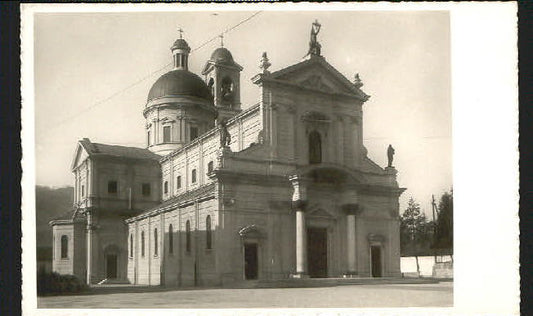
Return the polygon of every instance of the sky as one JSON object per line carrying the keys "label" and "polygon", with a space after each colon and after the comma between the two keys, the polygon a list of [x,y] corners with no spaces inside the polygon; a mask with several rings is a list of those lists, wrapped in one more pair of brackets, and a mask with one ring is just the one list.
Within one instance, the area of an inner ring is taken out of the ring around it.
{"label": "sky", "polygon": [[179,37],[178,28],[183,28],[183,35],[193,50],[189,58],[189,70],[198,74],[214,49],[220,46],[219,33],[231,29],[224,36],[224,46],[231,51],[235,60],[244,67],[241,77],[241,99],[243,109],[258,102],[259,90],[250,80],[258,72],[262,52],[267,52],[272,65],[269,70],[276,71],[301,61],[307,51],[311,24],[316,19],[323,25],[317,39],[322,44],[322,56],[351,81],[357,72],[365,85],[361,89],[372,97],[363,106],[364,124],[364,143],[372,160],[383,167],[387,165],[386,150],[390,143],[395,148],[394,165],[398,171],[399,186],[407,188],[399,200],[402,212],[411,196],[418,201],[426,214],[431,215],[431,195],[438,197],[452,188],[452,157],[450,35],[449,13],[441,11],[299,11],[295,12],[263,11],[236,28],[232,28],[258,11],[204,11],[200,12],[54,13],[37,13],[34,22],[34,51],[36,184],[57,187],[73,184],[70,165],[77,141],[85,137],[95,142],[142,147],[145,140],[143,110],[149,89],[159,76],[171,69],[171,44]]}

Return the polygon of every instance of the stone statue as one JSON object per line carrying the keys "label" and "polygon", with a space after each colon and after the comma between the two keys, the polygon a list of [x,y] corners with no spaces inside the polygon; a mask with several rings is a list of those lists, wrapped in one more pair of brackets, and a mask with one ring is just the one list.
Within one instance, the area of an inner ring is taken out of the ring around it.
{"label": "stone statue", "polygon": [[395,151],[391,144],[389,144],[387,151],[388,163],[388,167],[392,167],[393,157],[395,153]]}
{"label": "stone statue", "polygon": [[361,79],[360,78],[359,73],[356,73],[354,77],[354,85],[358,88],[359,88],[363,86],[363,83]]}
{"label": "stone statue", "polygon": [[268,69],[271,65],[267,56],[267,53],[265,52],[262,53],[262,58],[260,64],[260,68],[264,74],[269,73]]}
{"label": "stone statue", "polygon": [[225,121],[221,121],[219,124],[220,128],[220,147],[225,148],[229,147],[229,146],[231,142],[231,136],[227,129],[226,123]]}
{"label": "stone statue", "polygon": [[320,56],[321,51],[321,47],[320,43],[318,43],[317,39],[317,35],[320,31],[321,27],[321,25],[316,19],[315,21],[312,25],[310,37],[309,48],[309,54],[316,55]]}

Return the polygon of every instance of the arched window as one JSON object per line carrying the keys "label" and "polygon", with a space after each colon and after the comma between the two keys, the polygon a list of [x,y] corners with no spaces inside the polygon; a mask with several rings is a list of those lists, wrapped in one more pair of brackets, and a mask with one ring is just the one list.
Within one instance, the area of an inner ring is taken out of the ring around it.
{"label": "arched window", "polygon": [[206,249],[212,249],[212,241],[211,224],[211,218],[209,214],[206,218]]}
{"label": "arched window", "polygon": [[317,164],[322,162],[322,161],[321,138],[319,133],[316,131],[312,131],[309,135],[309,163],[312,164]]}
{"label": "arched window", "polygon": [[228,101],[232,101],[233,97],[233,90],[234,88],[232,80],[229,77],[225,77],[221,82],[221,86],[220,90],[221,94],[223,100]]}
{"label": "arched window", "polygon": [[192,172],[191,177],[191,181],[192,183],[196,183],[197,179],[197,173],[196,169],[193,169]]}
{"label": "arched window", "polygon": [[145,255],[145,235],[143,230],[141,233],[141,256],[144,257]]}
{"label": "arched window", "polygon": [[191,231],[190,222],[191,221],[187,220],[186,225],[186,250],[187,252],[191,252]]}
{"label": "arched window", "polygon": [[208,164],[207,168],[208,170],[207,172],[208,174],[212,172],[214,168],[214,164],[213,161],[210,161]]}
{"label": "arched window", "polygon": [[169,247],[169,253],[172,254],[173,252],[173,226],[174,225],[170,224],[168,229]]}
{"label": "arched window", "polygon": [[61,258],[63,259],[68,258],[68,238],[66,235],[62,235],[61,238]]}
{"label": "arched window", "polygon": [[159,239],[156,237],[158,237],[157,233],[157,229],[158,228],[154,229],[154,256],[158,256],[157,255],[159,251],[159,243],[157,239]]}
{"label": "arched window", "polygon": [[168,181],[165,181],[164,184],[164,193],[167,194],[168,194]]}
{"label": "arched window", "polygon": [[212,95],[214,95],[214,79],[212,78],[211,77],[208,83],[208,86],[210,90]]}
{"label": "arched window", "polygon": [[129,250],[130,248],[129,256],[132,257],[133,257],[133,234],[130,234],[130,246]]}

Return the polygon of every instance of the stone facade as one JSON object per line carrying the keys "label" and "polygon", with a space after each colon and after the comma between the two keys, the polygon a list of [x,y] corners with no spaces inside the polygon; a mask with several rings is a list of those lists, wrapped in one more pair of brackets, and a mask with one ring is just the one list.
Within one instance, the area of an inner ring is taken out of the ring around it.
{"label": "stone facade", "polygon": [[[363,103],[370,97],[360,90],[361,82],[352,83],[315,52],[298,64],[270,73],[268,59],[264,53],[262,72],[251,80],[259,88],[259,103],[240,110],[240,68],[228,50],[218,48],[203,71],[205,87],[214,92],[215,98],[206,103],[198,91],[189,91],[197,77],[187,74],[189,82],[175,81],[171,91],[188,91],[180,95],[165,95],[165,89],[156,83],[152,89],[158,96],[148,100],[144,114],[151,139],[141,153],[100,157],[88,140],[81,141],[73,164],[76,186],[75,211],[70,220],[54,222],[54,233],[72,236],[87,248],[65,268],[55,255],[54,270],[64,273],[86,274],[91,282],[107,278],[123,280],[135,284],[184,286],[225,285],[250,279],[276,279],[318,277],[400,277],[399,208],[398,198],[404,189],[398,186],[395,167],[382,168],[371,161],[363,144]],[[201,125],[199,137],[188,137],[185,126],[191,122]],[[164,124],[173,124],[170,142],[164,142],[159,131]],[[216,126],[214,117],[206,116],[214,109],[226,124]],[[178,65],[185,71],[188,55],[175,54],[174,59],[186,63]],[[109,197],[109,181],[117,181],[119,190]],[[226,76],[232,79],[232,90],[220,86]],[[142,186],[150,183],[150,196],[142,195]],[[175,46],[188,47],[181,38]],[[164,156],[150,156],[149,150]]]}

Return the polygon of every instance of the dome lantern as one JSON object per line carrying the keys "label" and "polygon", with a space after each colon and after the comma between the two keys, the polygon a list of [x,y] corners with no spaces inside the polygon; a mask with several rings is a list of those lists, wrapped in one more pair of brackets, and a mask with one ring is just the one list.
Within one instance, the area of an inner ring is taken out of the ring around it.
{"label": "dome lantern", "polygon": [[173,56],[174,65],[174,69],[181,69],[188,70],[188,56],[191,50],[187,42],[182,38],[182,34],[183,30],[181,28],[178,30],[180,33],[180,38],[175,41],[171,48]]}

